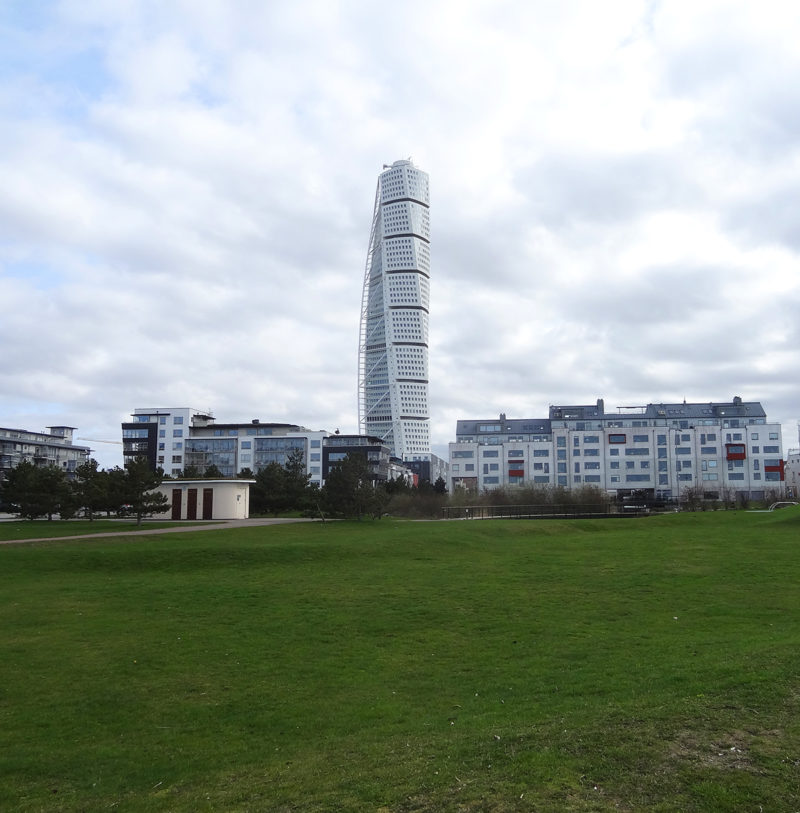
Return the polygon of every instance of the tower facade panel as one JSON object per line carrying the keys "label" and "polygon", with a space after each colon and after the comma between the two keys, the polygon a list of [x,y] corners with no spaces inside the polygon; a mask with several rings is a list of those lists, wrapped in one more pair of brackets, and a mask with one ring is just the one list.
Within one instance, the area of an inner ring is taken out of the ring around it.
{"label": "tower facade panel", "polygon": [[428,390],[428,322],[430,295],[430,236],[428,175],[414,166],[411,161],[396,161],[379,175],[364,279],[359,350],[359,425],[362,433],[382,438],[398,458],[411,459],[430,453]]}

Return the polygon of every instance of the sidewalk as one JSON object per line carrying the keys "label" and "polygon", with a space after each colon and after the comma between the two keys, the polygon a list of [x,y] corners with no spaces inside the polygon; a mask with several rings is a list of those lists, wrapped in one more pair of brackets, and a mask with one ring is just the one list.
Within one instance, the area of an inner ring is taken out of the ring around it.
{"label": "sidewalk", "polygon": [[308,518],[255,518],[240,520],[225,520],[202,525],[188,524],[177,524],[173,527],[163,528],[144,528],[135,531],[103,532],[102,533],[20,539],[0,541],[0,545],[33,543],[32,542],[64,541],[87,539],[137,536],[176,533],[192,531],[210,531],[228,528],[253,527],[280,524],[306,522],[316,522],[320,520]]}

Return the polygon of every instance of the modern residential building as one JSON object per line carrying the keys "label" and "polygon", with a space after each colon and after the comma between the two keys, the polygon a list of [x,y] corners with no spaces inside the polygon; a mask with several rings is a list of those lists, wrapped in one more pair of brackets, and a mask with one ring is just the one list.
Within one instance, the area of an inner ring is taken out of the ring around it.
{"label": "modern residential building", "polygon": [[690,403],[652,403],[645,406],[620,408],[615,412],[606,412],[602,398],[594,405],[550,406],[548,418],[509,419],[502,413],[498,419],[457,421],[457,440],[449,445],[450,468],[449,489],[461,487],[478,491],[527,483],[570,488],[592,485],[618,496],[637,494],[654,498],[675,499],[691,487],[699,487],[708,499],[743,493],[753,499],[762,499],[771,491],[783,492],[784,466],[780,424],[769,422],[761,404],[736,397],[728,402]]}
{"label": "modern residential building", "polygon": [[193,467],[203,472],[210,466],[216,466],[223,477],[235,477],[246,468],[255,473],[272,461],[284,465],[289,454],[296,448],[303,452],[311,483],[322,484],[322,442],[328,433],[286,423],[263,423],[257,419],[247,423],[217,423],[210,411],[185,408],[146,408],[134,410],[131,422],[122,423],[123,455],[126,460],[145,455],[154,469],[159,467],[171,476],[179,476],[188,468]]}
{"label": "modern residential building", "polygon": [[323,446],[323,479],[327,478],[330,469],[351,454],[360,454],[365,456],[372,478],[373,484],[402,478],[411,485],[413,474],[409,467],[391,454],[389,446],[380,438],[374,436],[334,434],[325,438]]}
{"label": "modern residential building", "polygon": [[379,438],[389,446],[392,455],[405,461],[429,459],[430,443],[428,392],[428,327],[430,288],[429,177],[409,160],[399,160],[384,168],[378,178],[364,280],[360,326],[358,389],[360,434]]}
{"label": "modern residential building", "polygon": [[4,473],[14,468],[21,462],[26,461],[38,466],[55,466],[66,472],[68,476],[72,476],[79,465],[89,460],[90,447],[73,445],[74,427],[62,426],[51,426],[48,433],[0,427],[0,480],[4,479]]}
{"label": "modern residential building", "polygon": [[[786,498],[793,500],[800,500],[800,447],[789,449],[786,454],[785,471]],[[798,426],[798,442],[800,442],[800,423]]]}
{"label": "modern residential building", "polygon": [[416,477],[418,482],[429,482],[433,484],[440,478],[447,484],[449,466],[447,461],[432,453],[428,455],[417,455],[411,460],[404,461]]}

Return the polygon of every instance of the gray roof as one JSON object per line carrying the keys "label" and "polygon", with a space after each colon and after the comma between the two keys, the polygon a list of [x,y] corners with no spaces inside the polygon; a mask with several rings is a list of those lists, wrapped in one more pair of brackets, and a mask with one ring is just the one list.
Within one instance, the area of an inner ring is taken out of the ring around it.
{"label": "gray roof", "polygon": [[[622,407],[618,411],[606,412],[603,399],[592,405],[552,405],[549,409],[549,418],[508,419],[501,413],[499,417],[481,420],[457,420],[456,435],[478,435],[480,426],[499,426],[495,434],[534,433],[550,434],[552,421],[575,420],[618,420],[622,415],[644,419],[679,420],[740,418],[766,418],[766,414],[760,402],[746,402],[735,396],[731,401],[692,403],[653,403],[639,407]],[[635,409],[635,413],[622,411]],[[487,435],[492,432],[484,430]]]}

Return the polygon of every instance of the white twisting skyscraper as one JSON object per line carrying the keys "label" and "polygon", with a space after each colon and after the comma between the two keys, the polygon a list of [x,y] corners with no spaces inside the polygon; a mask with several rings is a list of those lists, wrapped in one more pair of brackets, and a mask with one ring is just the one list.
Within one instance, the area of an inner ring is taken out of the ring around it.
{"label": "white twisting skyscraper", "polygon": [[383,170],[378,179],[363,289],[359,350],[359,423],[361,433],[382,437],[396,456],[404,460],[426,459],[430,452],[428,392],[428,334],[430,255],[429,176],[414,166],[410,160],[399,160]]}

